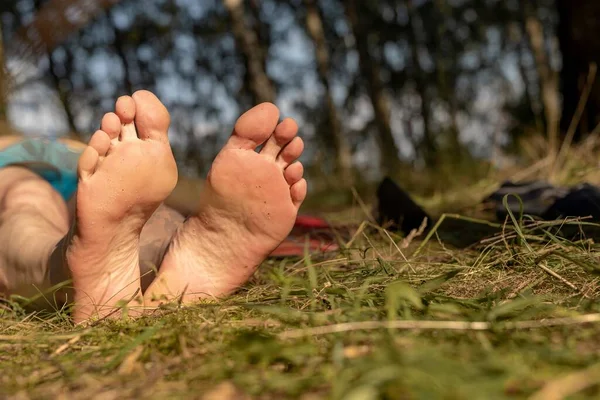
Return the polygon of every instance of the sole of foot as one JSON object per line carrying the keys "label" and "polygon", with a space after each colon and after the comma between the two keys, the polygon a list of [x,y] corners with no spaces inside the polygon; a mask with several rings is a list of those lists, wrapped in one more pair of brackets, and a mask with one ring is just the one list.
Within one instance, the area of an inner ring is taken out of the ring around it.
{"label": "sole of foot", "polygon": [[307,193],[307,184],[303,177],[303,165],[297,161],[304,149],[303,141],[297,136],[298,126],[294,120],[286,119],[279,123],[279,110],[273,104],[264,103],[251,109],[239,118],[227,143],[215,159],[208,176],[200,201],[198,214],[188,219],[176,235],[162,263],[159,275],[145,294],[145,304],[154,306],[173,301],[191,302],[201,299],[215,299],[231,294],[249,279],[268,255],[285,239],[292,229],[299,209]]}
{"label": "sole of foot", "polygon": [[115,113],[106,114],[103,119],[101,129],[94,134],[79,160],[75,223],[65,241],[65,255],[73,281],[74,293],[73,320],[78,323],[89,319],[123,315],[120,311],[126,310],[131,316],[141,313],[142,299],[140,287],[139,249],[139,235],[145,223],[165,198],[171,193],[177,182],[177,169],[167,136],[170,119],[168,111],[152,93],[141,90],[130,97],[121,97],[116,104]]}

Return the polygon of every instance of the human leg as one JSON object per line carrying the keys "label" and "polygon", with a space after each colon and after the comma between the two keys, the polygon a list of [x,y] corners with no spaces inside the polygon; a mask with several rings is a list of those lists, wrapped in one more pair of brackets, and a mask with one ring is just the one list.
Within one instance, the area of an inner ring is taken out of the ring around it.
{"label": "human leg", "polygon": [[145,224],[174,187],[177,179],[177,169],[168,141],[167,132],[170,121],[167,110],[154,95],[148,92],[138,92],[131,97],[122,97],[117,101],[116,114],[108,114],[103,120],[102,129],[94,134],[79,161],[78,171],[79,179],[76,197],[76,208],[74,225],[59,247],[63,249],[69,266],[75,290],[74,321],[79,322],[95,316],[102,317],[110,314],[120,306],[141,298],[139,255],[140,234]]}
{"label": "human leg", "polygon": [[[56,245],[68,231],[69,227],[67,207],[61,196],[44,180],[34,173],[24,168],[14,167],[0,168],[0,291],[7,295],[15,294],[23,296],[30,296],[51,286],[48,274],[50,256]],[[63,264],[54,266],[63,269]]]}
{"label": "human leg", "polygon": [[[213,163],[199,201],[199,212],[189,218],[178,231],[165,256],[158,275],[145,294],[145,305],[154,305],[180,298],[186,303],[202,298],[217,298],[229,294],[246,282],[263,260],[286,238],[293,226],[300,206],[306,195],[307,187],[303,175],[303,167],[299,162],[293,163],[303,152],[303,141],[296,136],[298,127],[293,120],[287,119],[278,125],[279,111],[274,105],[266,103],[252,109],[240,117],[230,139]],[[255,149],[263,144],[262,150],[258,154]]]}
{"label": "human leg", "polygon": [[[24,168],[11,167],[0,169],[0,239],[0,295],[15,295],[30,297],[41,293],[52,287],[70,280],[71,276],[63,254],[54,250],[68,232],[72,219],[67,211],[68,206],[59,194],[43,179],[36,174]],[[144,226],[140,234],[139,261],[142,291],[146,290],[155,277],[168,246],[178,227],[183,224],[184,218],[179,212],[162,204]],[[52,307],[61,306],[67,301],[72,300],[72,286],[64,286],[62,290],[46,294],[51,297],[45,301]]]}
{"label": "human leg", "polygon": [[[9,147],[11,152],[0,158],[0,165],[8,160],[21,165],[19,169],[15,166],[0,169],[0,199],[4,198],[10,188],[9,204],[15,203],[14,198],[18,198],[19,204],[30,203],[25,215],[20,210],[16,212],[12,206],[6,211],[6,206],[0,209],[5,217],[0,220],[1,233],[8,238],[0,243],[0,294],[14,294],[25,296],[35,294],[42,289],[72,279],[61,251],[49,251],[60,241],[62,247],[68,247],[69,239],[61,240],[73,223],[76,212],[77,196],[73,196],[66,204],[56,191],[51,188],[52,179],[44,179],[44,168],[57,170],[53,161],[61,161],[59,153],[54,157],[52,150],[57,149],[61,154],[69,151],[60,149],[60,145],[65,145],[70,151],[82,153],[88,146],[78,141],[58,139],[61,144],[49,143],[51,147],[45,147],[46,139],[29,139],[18,136],[0,138],[0,152]],[[145,225],[140,236],[140,265],[142,280],[142,290],[148,287],[153,278],[168,245],[177,228],[184,220],[182,214],[169,206],[161,205]],[[197,191],[195,181],[188,179],[166,199],[165,203],[187,210],[191,207],[195,207],[195,202],[190,202],[190,191]],[[121,129],[115,125],[115,114],[109,113],[104,117],[101,127],[108,131]],[[62,291],[51,294],[58,302],[50,304],[60,306],[67,300],[72,300],[72,292]],[[43,246],[46,250],[41,254],[37,251],[30,251],[32,247],[36,247],[40,241],[48,235],[52,238]],[[56,215],[60,215],[61,228],[58,233],[53,229],[47,229],[47,218],[55,226]],[[32,234],[31,230],[39,230],[39,233]],[[69,294],[69,299],[65,299],[65,294]],[[47,253],[53,254],[50,260]],[[61,212],[56,212],[57,205]],[[11,146],[22,146],[17,149]],[[45,218],[37,218],[40,214]],[[98,144],[97,140],[91,144]]]}
{"label": "human leg", "polygon": [[180,212],[170,207],[163,204],[156,211],[147,222],[141,232],[140,237],[139,253],[140,261],[141,288],[144,293],[155,278],[167,250],[177,230],[183,225],[185,218]]}

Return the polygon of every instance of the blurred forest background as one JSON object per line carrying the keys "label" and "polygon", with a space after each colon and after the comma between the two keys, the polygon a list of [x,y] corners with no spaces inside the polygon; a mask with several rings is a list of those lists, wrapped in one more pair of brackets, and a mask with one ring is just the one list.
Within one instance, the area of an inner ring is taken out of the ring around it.
{"label": "blurred forest background", "polygon": [[4,132],[14,129],[29,134],[86,138],[97,128],[102,114],[112,109],[116,97],[142,88],[154,91],[171,111],[173,122],[171,136],[177,158],[185,174],[203,176],[239,114],[258,102],[275,101],[285,115],[295,117],[308,144],[304,158],[310,175],[319,177],[321,186],[346,186],[378,178],[383,174],[406,175],[406,170],[467,170],[474,174],[486,170],[472,165],[499,167],[530,157],[558,154],[562,142],[578,142],[593,134],[600,121],[600,87],[596,80],[596,59],[600,57],[600,2],[593,0],[202,0],[2,0],[0,5],[2,82],[0,112]]}

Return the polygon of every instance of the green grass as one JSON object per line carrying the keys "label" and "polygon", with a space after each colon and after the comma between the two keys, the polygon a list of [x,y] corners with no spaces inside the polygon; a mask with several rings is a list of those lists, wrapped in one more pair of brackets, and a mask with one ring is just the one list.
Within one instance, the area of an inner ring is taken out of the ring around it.
{"label": "green grass", "polygon": [[[570,241],[557,237],[555,224],[523,221],[517,229],[509,221],[499,235],[467,250],[454,249],[440,240],[438,234],[407,240],[364,223],[344,250],[325,258],[313,256],[300,259],[268,260],[241,293],[218,304],[208,303],[184,308],[170,307],[135,321],[102,321],[90,327],[74,327],[62,311],[47,315],[26,313],[15,303],[6,303],[0,312],[0,395],[16,398],[195,398],[218,399],[258,398],[345,399],[491,399],[552,398],[538,391],[546,390],[557,395],[558,387],[572,398],[598,398],[600,379],[600,274],[600,247],[590,240]],[[346,212],[344,219],[358,222],[363,218],[360,212]]]}

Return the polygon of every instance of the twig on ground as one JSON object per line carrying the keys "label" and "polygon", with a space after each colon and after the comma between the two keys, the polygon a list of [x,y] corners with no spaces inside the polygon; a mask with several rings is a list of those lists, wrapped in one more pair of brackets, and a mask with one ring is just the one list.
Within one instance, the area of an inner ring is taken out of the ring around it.
{"label": "twig on ground", "polygon": [[389,321],[369,321],[345,323],[302,329],[284,331],[278,336],[282,339],[293,339],[314,336],[319,336],[337,333],[371,330],[385,329],[406,330],[441,330],[464,331],[486,331],[494,329],[501,330],[512,330],[535,329],[551,327],[566,326],[593,323],[600,323],[600,313],[583,315],[572,317],[522,321],[493,323],[489,322],[447,321],[427,321],[411,320]]}
{"label": "twig on ground", "polygon": [[407,248],[411,244],[414,239],[422,235],[425,231],[427,227],[428,222],[428,218],[424,218],[419,228],[417,229],[413,229],[406,238],[405,237],[402,243],[402,248]]}
{"label": "twig on ground", "polygon": [[383,231],[389,240],[393,245],[396,249],[397,251],[412,271],[414,273],[415,271],[409,261],[406,257],[403,252],[397,244],[393,239],[387,230],[384,229]]}
{"label": "twig on ground", "polygon": [[550,275],[556,278],[572,289],[578,292],[580,292],[579,288],[572,283],[568,280],[557,273],[546,266],[546,262],[541,262],[536,265]]}

